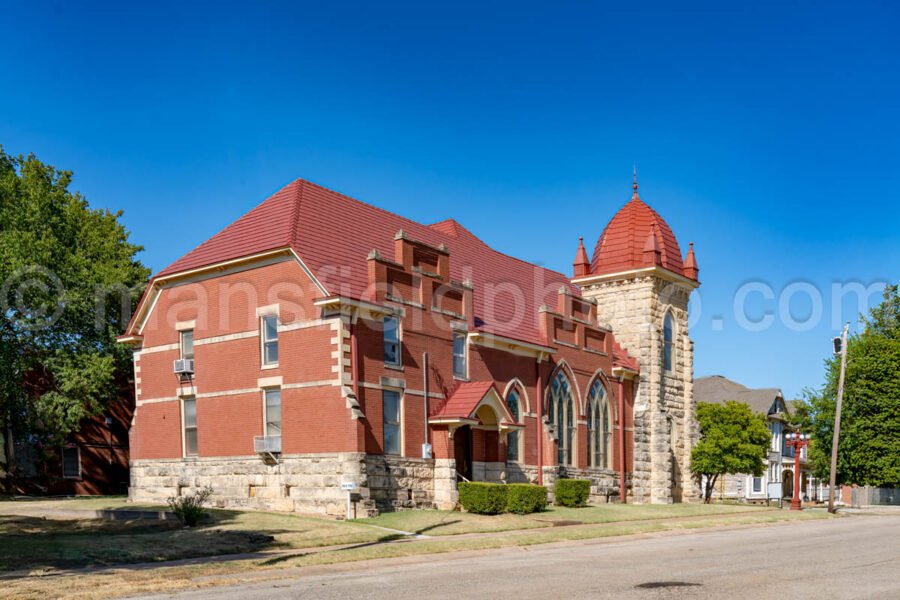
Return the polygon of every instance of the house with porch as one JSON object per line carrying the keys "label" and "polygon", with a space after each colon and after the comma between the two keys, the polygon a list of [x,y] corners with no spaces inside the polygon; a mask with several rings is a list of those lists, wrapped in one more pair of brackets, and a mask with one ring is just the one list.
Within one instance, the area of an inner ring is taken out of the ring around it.
{"label": "house with porch", "polygon": [[[806,500],[816,500],[822,497],[823,483],[813,477],[807,463],[807,448],[803,448],[797,458],[794,448],[785,444],[785,434],[790,431],[787,421],[791,413],[791,402],[786,402],[779,388],[750,388],[719,375],[697,378],[694,384],[696,402],[718,403],[723,404],[728,401],[744,402],[755,412],[765,416],[771,435],[771,441],[763,475],[759,477],[748,474],[730,474],[720,479],[714,494],[714,498],[758,502],[781,498],[788,499],[793,497],[794,469],[801,468],[801,497]],[[827,498],[827,488],[824,493]]]}
{"label": "house with porch", "polygon": [[121,341],[134,349],[136,408],[131,429],[131,500],[158,501],[211,485],[216,504],[343,515],[349,487],[359,515],[403,508],[456,506],[458,481],[533,482],[551,486],[558,477],[584,477],[592,481],[592,501],[670,502],[697,498],[687,462],[696,433],[693,417],[692,347],[687,328],[687,297],[700,284],[692,247],[684,259],[671,228],[638,195],[635,181],[632,198],[612,219],[599,237],[592,260],[579,240],[572,277],[497,252],[454,219],[423,225],[303,180],[296,180],[153,277]]}

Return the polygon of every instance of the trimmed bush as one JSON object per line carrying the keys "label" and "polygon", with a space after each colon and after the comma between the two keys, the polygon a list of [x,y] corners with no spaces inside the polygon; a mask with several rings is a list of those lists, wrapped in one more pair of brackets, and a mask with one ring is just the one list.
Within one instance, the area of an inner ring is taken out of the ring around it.
{"label": "trimmed bush", "polygon": [[507,511],[521,515],[543,511],[548,505],[547,490],[544,486],[529,484],[509,484],[507,495]]}
{"label": "trimmed bush", "polygon": [[505,511],[507,506],[507,485],[491,483],[475,482],[462,482],[458,484],[459,500],[460,504],[469,512],[477,514],[499,514]]}
{"label": "trimmed bush", "polygon": [[568,507],[584,507],[590,494],[591,481],[584,479],[558,479],[555,485],[555,501],[557,505]]}

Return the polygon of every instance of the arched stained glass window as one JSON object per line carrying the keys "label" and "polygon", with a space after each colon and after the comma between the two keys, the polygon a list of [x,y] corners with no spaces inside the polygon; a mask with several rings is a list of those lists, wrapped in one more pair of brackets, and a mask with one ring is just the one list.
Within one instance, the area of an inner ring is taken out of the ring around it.
{"label": "arched stained glass window", "polygon": [[558,465],[574,465],[575,417],[574,399],[571,384],[565,373],[561,369],[554,378],[551,384],[548,411],[548,416],[558,435]]}
{"label": "arched stained glass window", "polygon": [[671,313],[667,313],[664,320],[663,334],[664,356],[664,370],[667,372],[672,372],[674,365],[674,325]]}
{"label": "arched stained glass window", "polygon": [[[520,461],[520,438],[521,432],[516,429],[507,434],[507,460],[512,461]],[[507,404],[510,412],[516,423],[521,423],[521,408],[519,392],[516,388],[512,388],[507,397]]]}
{"label": "arched stained glass window", "polygon": [[593,383],[589,391],[587,410],[589,454],[589,462],[591,467],[600,468],[611,468],[612,443],[612,417],[606,389],[598,377]]}

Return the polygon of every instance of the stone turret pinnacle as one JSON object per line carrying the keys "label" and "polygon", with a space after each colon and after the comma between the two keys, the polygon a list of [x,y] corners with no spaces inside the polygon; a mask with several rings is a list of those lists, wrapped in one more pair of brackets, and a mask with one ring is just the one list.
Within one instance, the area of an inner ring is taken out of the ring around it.
{"label": "stone turret pinnacle", "polygon": [[579,237],[579,244],[573,266],[574,277],[582,277],[590,274],[590,261],[587,255],[586,250],[583,244],[583,237]]}
{"label": "stone turret pinnacle", "polygon": [[657,232],[656,223],[651,223],[651,230],[647,237],[643,250],[644,263],[654,265],[662,265],[661,252],[657,239]]}
{"label": "stone turret pinnacle", "polygon": [[689,242],[689,249],[684,262],[684,276],[697,282],[699,273],[699,268],[696,259],[693,246],[693,242]]}

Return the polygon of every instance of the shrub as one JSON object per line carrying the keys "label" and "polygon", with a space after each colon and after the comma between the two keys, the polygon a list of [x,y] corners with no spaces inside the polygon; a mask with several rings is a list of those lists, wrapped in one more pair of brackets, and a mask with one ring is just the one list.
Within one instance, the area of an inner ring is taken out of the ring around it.
{"label": "shrub", "polygon": [[469,512],[477,514],[498,514],[504,512],[507,506],[507,486],[502,484],[475,482],[463,482],[458,485],[459,499],[460,504]]}
{"label": "shrub", "polygon": [[547,506],[548,502],[547,497],[547,489],[543,486],[528,484],[510,484],[506,486],[507,488],[507,511],[512,513],[521,514],[526,514],[543,511]]}
{"label": "shrub", "polygon": [[207,486],[198,490],[194,493],[176,497],[168,497],[167,502],[176,516],[185,526],[192,527],[198,524],[201,519],[207,515],[204,505],[213,491],[212,486]]}
{"label": "shrub", "polygon": [[584,507],[590,494],[591,481],[583,479],[558,479],[555,485],[555,500],[557,505],[569,507]]}

